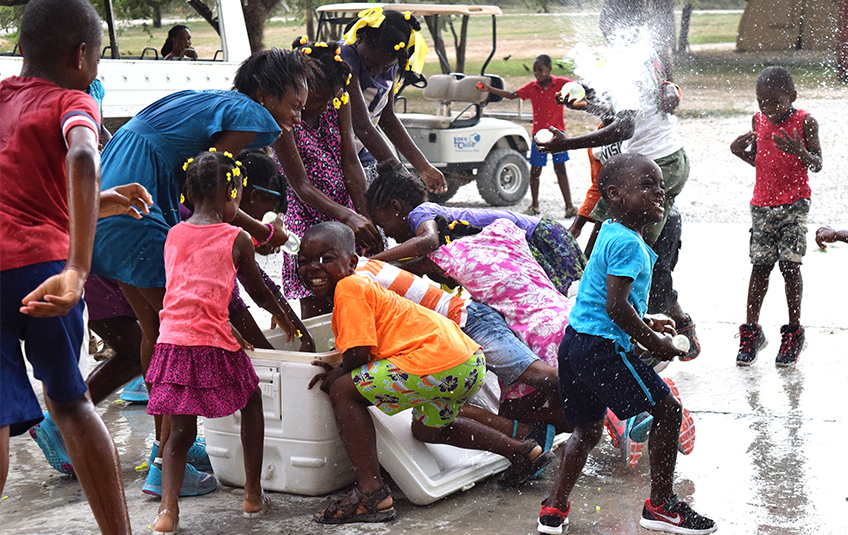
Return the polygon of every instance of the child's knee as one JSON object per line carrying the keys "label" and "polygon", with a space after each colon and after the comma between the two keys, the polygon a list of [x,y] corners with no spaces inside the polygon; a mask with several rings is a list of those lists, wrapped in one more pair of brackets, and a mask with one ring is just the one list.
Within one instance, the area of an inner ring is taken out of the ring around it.
{"label": "child's knee", "polygon": [[436,442],[442,433],[444,429],[443,427],[429,427],[417,420],[413,420],[411,427],[413,437],[421,442],[430,443]]}
{"label": "child's knee", "polygon": [[574,427],[574,434],[580,442],[591,448],[593,448],[598,445],[603,436],[604,428],[604,424],[603,420],[596,421],[584,424],[579,424]]}
{"label": "child's knee", "polygon": [[781,272],[785,279],[795,279],[801,277],[801,264],[796,262],[780,261],[779,266]]}
{"label": "child's knee", "polygon": [[676,428],[679,428],[682,421],[682,406],[675,396],[669,393],[664,400],[657,404],[651,412],[655,419],[660,425],[666,421],[670,421],[673,425],[676,421]]}

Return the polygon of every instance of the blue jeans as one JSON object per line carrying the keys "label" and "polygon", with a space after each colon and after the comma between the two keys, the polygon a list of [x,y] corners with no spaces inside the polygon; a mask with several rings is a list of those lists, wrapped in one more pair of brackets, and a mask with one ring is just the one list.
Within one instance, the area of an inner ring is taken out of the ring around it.
{"label": "blue jeans", "polygon": [[483,348],[486,360],[486,368],[495,374],[508,385],[514,384],[522,373],[534,362],[539,359],[514,333],[509,327],[502,315],[490,307],[486,305],[472,301],[467,308],[467,316],[466,325],[463,331]]}

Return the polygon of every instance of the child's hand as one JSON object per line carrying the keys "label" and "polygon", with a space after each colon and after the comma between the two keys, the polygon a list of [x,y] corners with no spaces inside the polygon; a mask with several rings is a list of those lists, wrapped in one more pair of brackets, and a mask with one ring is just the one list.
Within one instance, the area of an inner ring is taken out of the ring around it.
{"label": "child's hand", "polygon": [[675,329],[677,327],[673,319],[663,315],[654,315],[650,316],[646,315],[644,318],[646,324],[654,331],[663,334],[667,334],[673,337],[677,333]]}
{"label": "child's hand", "polygon": [[233,335],[242,349],[248,351],[252,351],[256,348],[247,341],[235,327],[232,323],[230,323],[231,331]]}
{"label": "child's hand", "polygon": [[569,149],[561,146],[566,143],[568,139],[563,132],[554,128],[549,129],[553,135],[553,139],[545,143],[536,142],[536,146],[541,152],[548,153],[556,153],[563,152]]}
{"label": "child's hand", "polygon": [[273,315],[271,329],[273,330],[277,325],[286,332],[287,337],[285,342],[291,342],[295,337],[299,338],[303,336],[295,326],[291,322],[288,318]]}
{"label": "child's hand", "polygon": [[780,131],[782,135],[775,133],[773,137],[776,147],[785,153],[796,156],[800,158],[806,151],[801,133],[794,129],[792,136],[785,129],[781,128]]}
{"label": "child's hand", "polygon": [[322,391],[328,394],[334,382],[345,374],[343,366],[335,367],[325,362],[313,361],[311,365],[323,367],[324,372],[318,374],[313,377],[308,386],[310,390],[317,382],[321,381],[322,383],[320,387]]}
{"label": "child's hand", "polygon": [[344,223],[354,232],[356,243],[363,245],[368,252],[374,251],[379,252],[382,248],[382,238],[379,232],[370,220],[356,212],[350,211]]}
{"label": "child's hand", "polygon": [[102,191],[100,195],[100,200],[98,217],[102,218],[117,215],[128,215],[140,220],[143,214],[149,214],[149,207],[153,205],[153,199],[145,188],[137,182],[125,185],[119,186]]}
{"label": "child's hand", "polygon": [[18,310],[22,313],[35,317],[53,317],[65,315],[77,304],[82,294],[85,282],[85,278],[82,272],[73,268],[66,268],[61,272],[47,279],[22,299],[23,306]]}
{"label": "child's hand", "polygon": [[491,88],[490,84],[486,84],[484,83],[480,82],[476,84],[476,87],[479,91],[484,92],[488,92]]}
{"label": "child's hand", "polygon": [[447,184],[443,173],[439,170],[432,166],[426,169],[423,172],[419,171],[420,177],[429,191],[436,193],[443,193],[447,191]]}
{"label": "child's hand", "polygon": [[688,352],[677,349],[673,344],[673,336],[669,334],[662,334],[658,337],[659,341],[651,352],[654,357],[664,361],[669,361],[676,357],[685,357]]}
{"label": "child's hand", "polygon": [[833,243],[838,241],[838,235],[836,230],[828,226],[822,226],[816,231],[815,240],[817,244],[821,249],[826,250],[826,243]]}
{"label": "child's hand", "polygon": [[730,147],[733,154],[737,154],[745,153],[756,139],[756,134],[752,131],[750,131],[738,137],[732,142]]}

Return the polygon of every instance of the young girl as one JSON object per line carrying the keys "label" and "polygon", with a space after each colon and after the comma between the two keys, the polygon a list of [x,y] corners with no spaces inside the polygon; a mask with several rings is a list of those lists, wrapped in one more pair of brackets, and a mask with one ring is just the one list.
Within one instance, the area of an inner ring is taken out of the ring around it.
{"label": "young girl", "polygon": [[[359,12],[358,19],[346,28],[345,45],[341,47],[341,58],[350,66],[352,73],[350,92],[354,130],[357,138],[357,150],[369,181],[376,176],[376,163],[387,161],[399,162],[385,140],[390,139],[397,149],[414,167],[427,187],[436,192],[445,192],[447,188],[443,174],[429,163],[413,141],[393,110],[394,96],[399,76],[407,70],[420,74],[428,50],[423,37],[419,32],[421,28],[419,21],[408,12],[403,13],[377,7]],[[385,139],[376,128],[377,124],[385,134]]]}
{"label": "young girl", "polygon": [[[356,237],[358,254],[379,252],[383,247],[382,237],[369,219],[365,204],[365,178],[356,151],[347,92],[347,84],[350,78],[350,67],[339,57],[340,48],[334,43],[311,43],[303,36],[292,44],[296,49],[313,59],[321,72],[321,76],[311,86],[301,117],[303,121],[289,132],[284,132],[276,144],[278,161],[291,186],[287,191],[288,208],[285,219],[286,227],[300,238],[312,226],[323,221],[338,220],[352,229]],[[306,318],[330,312],[332,308],[324,301],[315,298],[298,279],[296,259],[293,255],[285,255],[282,274],[285,297],[289,299],[300,299],[302,316]]]}
{"label": "young girl", "polygon": [[387,262],[424,256],[439,248],[439,234],[435,218],[441,214],[448,221],[466,221],[477,227],[485,227],[497,219],[508,219],[524,231],[526,240],[535,259],[542,267],[559,292],[566,296],[570,284],[581,277],[586,260],[577,243],[564,227],[551,220],[519,214],[503,210],[452,208],[426,202],[426,192],[419,182],[401,167],[387,163],[380,166],[377,179],[371,184],[366,194],[368,210],[376,224],[382,227],[388,235],[400,244],[372,257]]}
{"label": "young girl", "polygon": [[252,241],[248,233],[228,224],[237,216],[243,185],[247,180],[241,165],[225,152],[203,152],[187,162],[186,190],[195,210],[192,216],[169,231],[165,247],[167,282],[159,336],[146,377],[152,388],[147,413],[171,416],[171,434],[162,444],[163,472],[162,499],[158,515],[152,525],[154,534],[170,534],[179,531],[178,497],[182,485],[187,452],[195,440],[198,415],[210,418],[221,417],[241,411],[246,482],[242,512],[246,518],[260,517],[269,506],[269,500],[263,495],[260,482],[263,449],[264,421],[258,378],[248,358],[232,334],[227,315],[227,309],[237,269],[244,276],[247,290],[255,302],[273,314],[275,324],[284,329],[291,341],[297,331],[264,283],[255,261]]}
{"label": "young girl", "polygon": [[188,27],[184,25],[175,25],[169,31],[165,42],[161,50],[161,54],[165,60],[171,60],[175,59],[180,60],[184,58],[197,59],[197,54],[194,48],[192,48],[191,33]]}

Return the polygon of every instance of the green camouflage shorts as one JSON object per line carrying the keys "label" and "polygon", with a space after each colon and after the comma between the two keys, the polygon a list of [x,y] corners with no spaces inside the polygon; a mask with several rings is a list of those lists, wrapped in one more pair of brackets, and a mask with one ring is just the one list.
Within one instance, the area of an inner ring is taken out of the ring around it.
{"label": "green camouflage shorts", "polygon": [[806,251],[807,216],[810,208],[810,199],[800,199],[792,204],[768,207],[763,207],[751,205],[752,223],[750,242],[750,256],[752,264],[772,265],[780,261],[796,263],[800,264]]}
{"label": "green camouflage shorts", "polygon": [[442,427],[452,422],[456,417],[461,406],[481,388],[485,375],[485,358],[482,351],[478,351],[465,361],[447,370],[423,376],[416,375],[405,372],[386,359],[372,361],[351,371],[351,376],[358,391],[375,406],[386,414],[393,415],[412,406],[414,419],[429,427]]}

